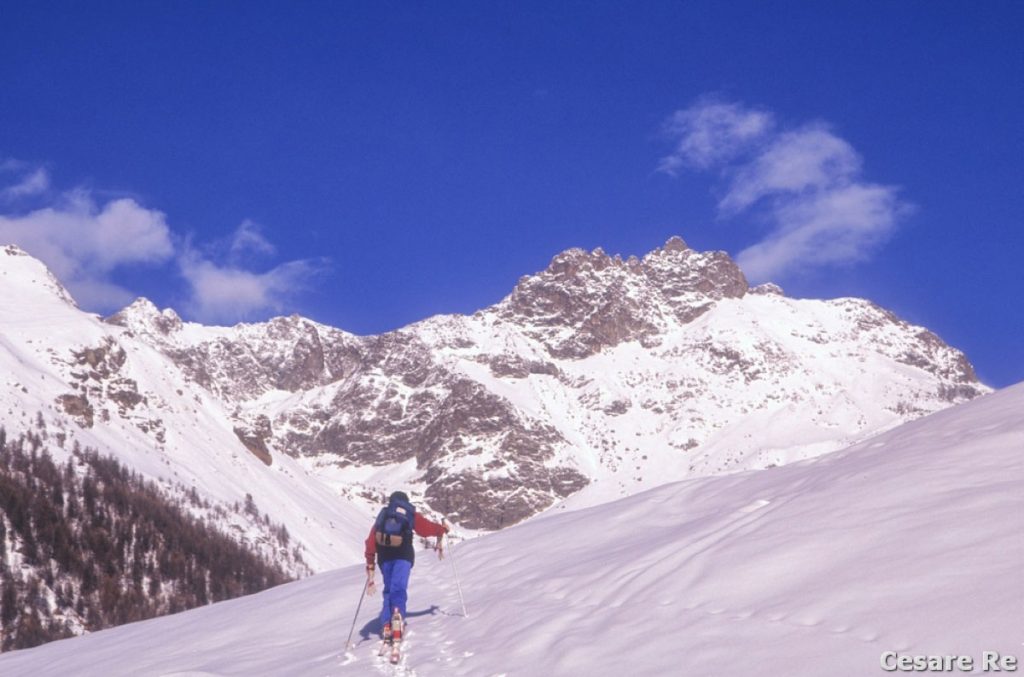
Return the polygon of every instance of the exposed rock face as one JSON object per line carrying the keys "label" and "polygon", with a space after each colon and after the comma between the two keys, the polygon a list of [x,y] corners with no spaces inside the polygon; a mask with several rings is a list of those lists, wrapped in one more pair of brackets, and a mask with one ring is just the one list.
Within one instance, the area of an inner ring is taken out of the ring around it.
{"label": "exposed rock face", "polygon": [[779,285],[772,283],[765,283],[750,289],[748,293],[758,295],[770,295],[785,296],[783,289]]}
{"label": "exposed rock face", "polygon": [[80,351],[73,353],[77,364],[85,370],[79,373],[81,377],[102,381],[118,371],[124,364],[127,357],[123,349],[110,339],[97,347],[87,347]]}
{"label": "exposed rock face", "polygon": [[522,325],[528,335],[542,343],[553,357],[581,359],[626,341],[646,338],[664,331],[667,313],[680,323],[690,322],[709,309],[714,302],[723,298],[741,298],[749,287],[741,271],[724,252],[698,253],[688,248],[681,238],[673,237],[663,248],[653,251],[641,260],[610,257],[599,248],[589,253],[579,249],[571,249],[555,257],[547,269],[540,274],[523,278],[510,296],[497,307],[497,314],[504,320]]}
{"label": "exposed rock face", "polygon": [[512,378],[526,378],[532,374],[537,375],[544,374],[552,376],[559,376],[559,371],[556,365],[548,361],[528,360],[514,354],[503,354],[493,357],[481,356],[481,361],[488,365],[492,374],[496,377],[501,378],[505,377]]}
{"label": "exposed rock face", "polygon": [[181,329],[182,325],[181,319],[173,309],[166,309],[161,312],[148,299],[139,298],[129,306],[114,315],[107,317],[105,321],[111,324],[128,327],[133,323],[145,333],[153,332],[158,335],[165,336]]}
{"label": "exposed rock face", "polygon": [[229,401],[253,399],[271,390],[301,391],[327,384],[350,375],[362,361],[361,340],[342,331],[312,322],[299,316],[279,317],[258,325],[239,325],[231,330],[218,332],[200,342],[183,344],[181,337],[183,323],[173,310],[160,311],[147,299],[140,299],[105,321],[127,328],[134,334],[149,341],[168,355],[196,382]]}
{"label": "exposed rock face", "polygon": [[[96,415],[92,402],[112,402],[117,415],[129,420],[139,429],[152,434],[157,442],[163,443],[163,421],[157,416],[149,417],[150,412],[140,411],[147,403],[147,397],[140,392],[137,381],[121,374],[129,356],[124,348],[111,337],[106,337],[100,344],[73,351],[68,362],[71,385],[78,393],[63,395],[58,398],[58,404],[82,426],[88,428],[93,426]],[[109,420],[110,412],[103,407],[98,414],[101,420]]]}
{"label": "exposed rock face", "polygon": [[470,528],[498,528],[521,520],[549,506],[555,498],[565,497],[586,485],[588,480],[574,468],[545,465],[565,441],[553,427],[525,418],[505,400],[487,391],[478,383],[462,380],[454,383],[420,438],[424,444],[417,452],[418,467],[426,468],[427,499],[436,510],[453,515]]}
{"label": "exposed rock face", "polygon": [[272,465],[272,455],[265,442],[272,437],[271,423],[268,417],[264,415],[258,415],[251,425],[236,425],[233,430],[237,437],[250,452],[268,466]]}
{"label": "exposed rock face", "polygon": [[[750,289],[739,267],[723,252],[700,253],[676,237],[639,260],[574,249],[558,254],[543,272],[522,278],[508,298],[471,316],[440,316],[379,336],[359,337],[295,316],[227,329],[188,324],[142,299],[110,319],[172,358],[186,375],[235,410],[235,433],[251,452],[269,464],[273,453],[285,453],[343,478],[366,476],[366,467],[403,469],[403,481],[431,507],[472,528],[498,528],[515,523],[598,481],[620,493],[683,477],[771,465],[837,448],[882,428],[985,392],[965,357],[926,330],[909,325],[887,311],[862,300],[795,301],[771,283]],[[64,402],[84,422],[88,394],[113,398],[127,411],[145,407],[117,372],[124,353],[107,343],[73,356],[82,369],[82,399]],[[357,493],[390,490],[352,481]]]}
{"label": "exposed rock face", "polygon": [[58,403],[62,409],[80,425],[85,428],[91,428],[94,422],[94,410],[87,397],[81,395],[68,394],[58,397]]}

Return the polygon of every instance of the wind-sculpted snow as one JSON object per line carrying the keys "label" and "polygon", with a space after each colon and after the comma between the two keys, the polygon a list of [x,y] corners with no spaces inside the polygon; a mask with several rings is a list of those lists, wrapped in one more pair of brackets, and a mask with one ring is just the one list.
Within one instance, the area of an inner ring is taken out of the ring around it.
{"label": "wind-sculpted snow", "polygon": [[[980,668],[985,651],[1024,658],[1020,635],[1024,553],[1024,383],[913,422],[840,451],[784,467],[674,483],[585,510],[553,514],[459,545],[455,554],[469,617],[463,617],[451,565],[422,552],[412,575],[407,657],[397,674],[448,677],[487,675],[618,676],[624,674],[821,677],[858,677],[882,673],[882,661],[898,656],[967,656]],[[343,644],[365,578],[361,566],[352,566],[245,598],[0,657],[0,674],[108,676],[127,675],[394,675],[392,668],[376,662],[375,620],[378,597],[368,597],[356,619],[356,646],[346,654]]]}

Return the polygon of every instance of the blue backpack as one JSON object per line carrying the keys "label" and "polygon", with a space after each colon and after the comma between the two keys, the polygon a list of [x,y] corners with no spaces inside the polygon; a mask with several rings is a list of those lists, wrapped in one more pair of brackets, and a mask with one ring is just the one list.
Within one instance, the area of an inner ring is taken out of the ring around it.
{"label": "blue backpack", "polygon": [[378,546],[385,547],[399,547],[407,542],[411,542],[415,518],[415,508],[411,503],[398,499],[392,499],[386,508],[383,508],[379,514],[375,523],[375,540]]}

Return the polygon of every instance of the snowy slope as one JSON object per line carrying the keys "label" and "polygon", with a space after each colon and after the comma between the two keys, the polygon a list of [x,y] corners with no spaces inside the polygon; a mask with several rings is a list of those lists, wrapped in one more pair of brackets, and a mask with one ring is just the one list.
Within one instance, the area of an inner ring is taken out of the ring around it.
{"label": "snowy slope", "polygon": [[[78,309],[66,291],[41,263],[15,247],[0,248],[0,375],[0,421],[12,435],[32,429],[40,414],[51,437],[64,439],[63,446],[49,444],[51,452],[61,461],[76,442],[114,455],[130,468],[164,484],[172,493],[195,488],[204,499],[224,505],[244,504],[248,493],[260,510],[286,526],[306,565],[316,571],[359,559],[358,548],[351,545],[352,535],[364,531],[365,511],[346,502],[286,455],[277,455],[269,467],[245,448],[233,430],[234,423],[223,403],[183,375],[168,358],[121,327],[112,326]],[[272,542],[259,523],[239,511],[221,528],[255,544]],[[305,573],[305,566],[271,552],[281,563],[296,573]]]}
{"label": "snowy slope", "polygon": [[[777,468],[674,483],[594,508],[547,516],[464,544],[456,554],[470,616],[462,618],[450,567],[423,553],[413,574],[408,663],[399,675],[616,675],[629,674],[848,676],[879,674],[881,653],[966,654],[980,662],[982,650],[1024,655],[1024,416],[1024,383],[910,423],[842,451]],[[375,663],[372,641],[362,641],[348,656],[340,653],[362,585],[362,568],[352,566],[237,600],[0,657],[0,673],[18,675],[363,675],[393,672]],[[364,633],[374,612],[375,597],[358,617]]]}

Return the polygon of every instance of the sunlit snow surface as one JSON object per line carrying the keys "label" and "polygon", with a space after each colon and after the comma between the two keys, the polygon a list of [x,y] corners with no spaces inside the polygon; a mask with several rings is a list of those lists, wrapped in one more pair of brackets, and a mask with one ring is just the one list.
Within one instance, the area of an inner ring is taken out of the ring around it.
{"label": "sunlit snow surface", "polygon": [[595,508],[546,517],[463,544],[455,554],[470,617],[462,617],[451,564],[420,552],[411,585],[411,634],[405,663],[398,671],[376,658],[377,643],[365,637],[380,597],[368,598],[358,617],[355,648],[346,655],[343,645],[360,595],[363,574],[360,566],[333,571],[246,598],[1,656],[0,675],[624,675],[880,675],[879,656],[889,650],[912,654],[967,654],[979,662],[983,650],[1024,656],[1024,388],[1022,384],[911,423],[843,451],[784,467],[672,484]]}
{"label": "sunlit snow surface", "polygon": [[[12,247],[0,248],[0,422],[11,437],[34,428],[37,412],[44,418],[51,439],[61,432],[69,438],[64,446],[50,443],[46,446],[59,462],[66,459],[74,442],[116,456],[120,462],[148,478],[196,489],[202,498],[228,506],[245,503],[247,493],[253,497],[259,510],[270,514],[274,522],[285,524],[291,536],[291,546],[300,545],[305,563],[315,570],[324,570],[336,561],[357,562],[362,552],[350,535],[364,532],[364,510],[338,498],[337,493],[314,478],[294,459],[279,453],[269,468],[243,448],[234,432],[225,405],[186,377],[164,356],[126,332],[76,308],[59,283],[40,262]],[[84,428],[71,422],[56,405],[58,396],[80,393],[69,381],[68,372],[89,370],[73,363],[73,352],[102,345],[112,338],[131,355],[116,376],[132,379],[147,403],[103,420],[104,399],[94,397],[97,424]],[[267,537],[242,516],[232,515],[218,525],[224,530],[238,534],[248,543],[259,543]],[[166,439],[158,442],[153,433],[154,426],[163,429]]]}

